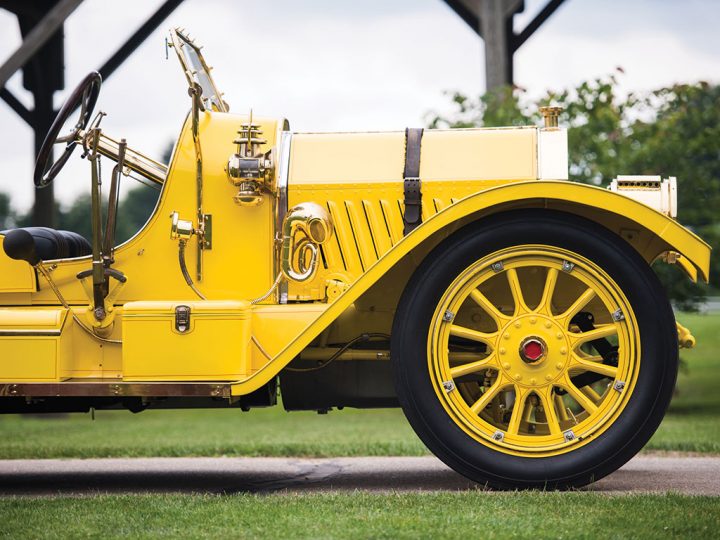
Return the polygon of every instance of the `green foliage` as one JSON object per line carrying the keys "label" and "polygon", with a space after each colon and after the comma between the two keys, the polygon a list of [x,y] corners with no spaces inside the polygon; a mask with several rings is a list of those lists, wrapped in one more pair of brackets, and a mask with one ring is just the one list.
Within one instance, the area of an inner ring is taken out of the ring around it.
{"label": "green foliage", "polygon": [[15,224],[15,217],[10,205],[10,199],[8,195],[4,193],[0,193],[0,230],[4,230],[13,227]]}
{"label": "green foliage", "polygon": [[[450,96],[454,110],[447,117],[432,112],[428,117],[429,127],[489,127],[539,124],[539,107],[550,104],[564,107],[559,122],[568,127],[570,172],[572,180],[598,185],[606,185],[615,176],[625,174],[655,174],[678,177],[679,207],[679,221],[699,234],[716,249],[720,248],[720,103],[720,86],[703,83],[677,85],[641,95],[623,95],[618,89],[617,75],[584,82],[575,88],[556,93],[550,92],[538,99],[527,99],[519,89],[505,88],[473,99],[456,92]],[[694,309],[707,293],[707,287],[690,283],[679,271],[661,264],[655,267],[671,297],[683,309]],[[720,278],[720,262],[716,256],[711,265],[711,283],[717,283]]]}

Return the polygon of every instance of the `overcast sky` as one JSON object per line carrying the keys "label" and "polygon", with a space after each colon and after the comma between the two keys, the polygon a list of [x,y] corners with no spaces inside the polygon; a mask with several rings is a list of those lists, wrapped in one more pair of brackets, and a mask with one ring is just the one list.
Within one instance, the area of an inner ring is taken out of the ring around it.
{"label": "overcast sky", "polygon": [[[294,130],[309,131],[403,129],[407,126],[422,126],[427,111],[447,109],[446,89],[475,95],[484,89],[483,44],[477,36],[442,0],[266,0],[186,0],[103,85],[98,107],[109,114],[102,125],[108,135],[127,138],[129,145],[158,158],[177,133],[189,105],[184,79],[174,56],[165,59],[164,38],[169,27],[182,26],[197,39],[233,112],[254,108],[255,114],[286,116]],[[720,81],[720,0],[568,0],[553,16],[515,55],[515,83],[534,95],[607,74],[619,65],[626,71],[621,82],[625,90],[649,90],[677,82]],[[86,72],[99,67],[162,2],[158,0],[86,0],[66,22],[66,90],[55,94],[58,107]],[[32,172],[34,164],[32,131],[0,100],[0,190],[10,194],[14,207],[25,210],[33,203]],[[89,165],[76,156],[55,181],[57,197],[65,204],[89,189]],[[0,9],[0,63],[21,44],[15,16]],[[521,29],[548,0],[526,0],[526,11],[515,18],[516,29]],[[28,107],[33,98],[22,89],[19,72],[7,85]]]}

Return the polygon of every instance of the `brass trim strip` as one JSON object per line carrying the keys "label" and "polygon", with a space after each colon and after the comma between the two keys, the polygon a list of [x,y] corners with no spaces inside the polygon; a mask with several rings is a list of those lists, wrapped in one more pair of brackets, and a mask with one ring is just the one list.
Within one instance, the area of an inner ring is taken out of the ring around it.
{"label": "brass trim strip", "polygon": [[[276,219],[275,228],[276,241],[275,264],[275,275],[279,274],[281,265],[281,240],[284,220],[288,210],[288,190],[291,148],[293,133],[289,131],[280,131],[279,150],[280,157],[277,169],[277,180],[275,206],[275,215]],[[288,281],[282,278],[277,288],[277,303],[282,304],[286,304],[288,299]]]}
{"label": "brass trim strip", "polygon": [[231,385],[227,383],[158,383],[126,382],[86,382],[30,383],[4,384],[0,385],[0,397],[19,397],[23,396],[32,397],[214,397],[231,398]]}

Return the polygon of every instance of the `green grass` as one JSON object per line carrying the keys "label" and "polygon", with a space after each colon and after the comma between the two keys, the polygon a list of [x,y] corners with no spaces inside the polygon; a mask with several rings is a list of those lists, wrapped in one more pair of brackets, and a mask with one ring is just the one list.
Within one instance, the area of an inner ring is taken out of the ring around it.
{"label": "green grass", "polygon": [[[73,414],[57,419],[7,415],[0,417],[0,458],[13,458],[169,456],[311,456],[424,455],[427,451],[411,430],[400,410],[353,410],[333,411],[326,415],[304,412],[287,413],[277,407],[270,409],[259,409],[244,413],[238,410],[147,411],[136,415],[125,411],[97,411],[95,422],[86,414]],[[720,359],[715,355],[720,348],[720,316],[682,315],[680,320],[692,329],[698,340],[698,348],[682,353],[690,371],[681,374],[677,394],[664,423],[646,448],[652,450],[720,453]]]}
{"label": "green grass", "polygon": [[304,412],[287,413],[280,406],[269,409],[259,409],[244,413],[239,410],[149,410],[136,415],[123,411],[98,411],[94,422],[89,415],[73,414],[61,419],[7,416],[0,418],[0,458],[100,457],[173,456],[295,456],[422,455],[428,452],[410,429],[400,410],[352,410],[334,411],[326,415]]}
{"label": "green grass", "polygon": [[468,492],[464,493],[381,494],[239,495],[224,496],[206,495],[102,496],[75,498],[13,498],[0,500],[0,535],[15,538],[163,538],[478,538],[678,538],[711,538],[720,529],[720,498],[656,495],[610,497],[592,493],[519,493],[495,494]]}

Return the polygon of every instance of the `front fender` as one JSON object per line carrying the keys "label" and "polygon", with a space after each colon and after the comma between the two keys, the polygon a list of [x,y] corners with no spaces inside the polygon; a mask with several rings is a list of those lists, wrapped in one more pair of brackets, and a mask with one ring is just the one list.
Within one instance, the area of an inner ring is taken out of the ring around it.
{"label": "front fender", "polygon": [[563,181],[529,181],[491,188],[464,198],[428,219],[381,257],[340,296],[317,315],[310,323],[261,369],[246,380],[235,385],[233,394],[245,394],[258,388],[269,380],[306,347],[318,335],[375,283],[405,257],[421,246],[428,250],[428,244],[438,243],[438,235],[446,231],[450,233],[472,221],[508,210],[522,208],[546,208],[579,215],[603,225],[625,239],[650,263],[662,253],[671,250],[680,253],[683,267],[694,280],[698,275],[707,282],[711,248],[707,243],[672,219],[645,205],[614,192],[591,186]]}

